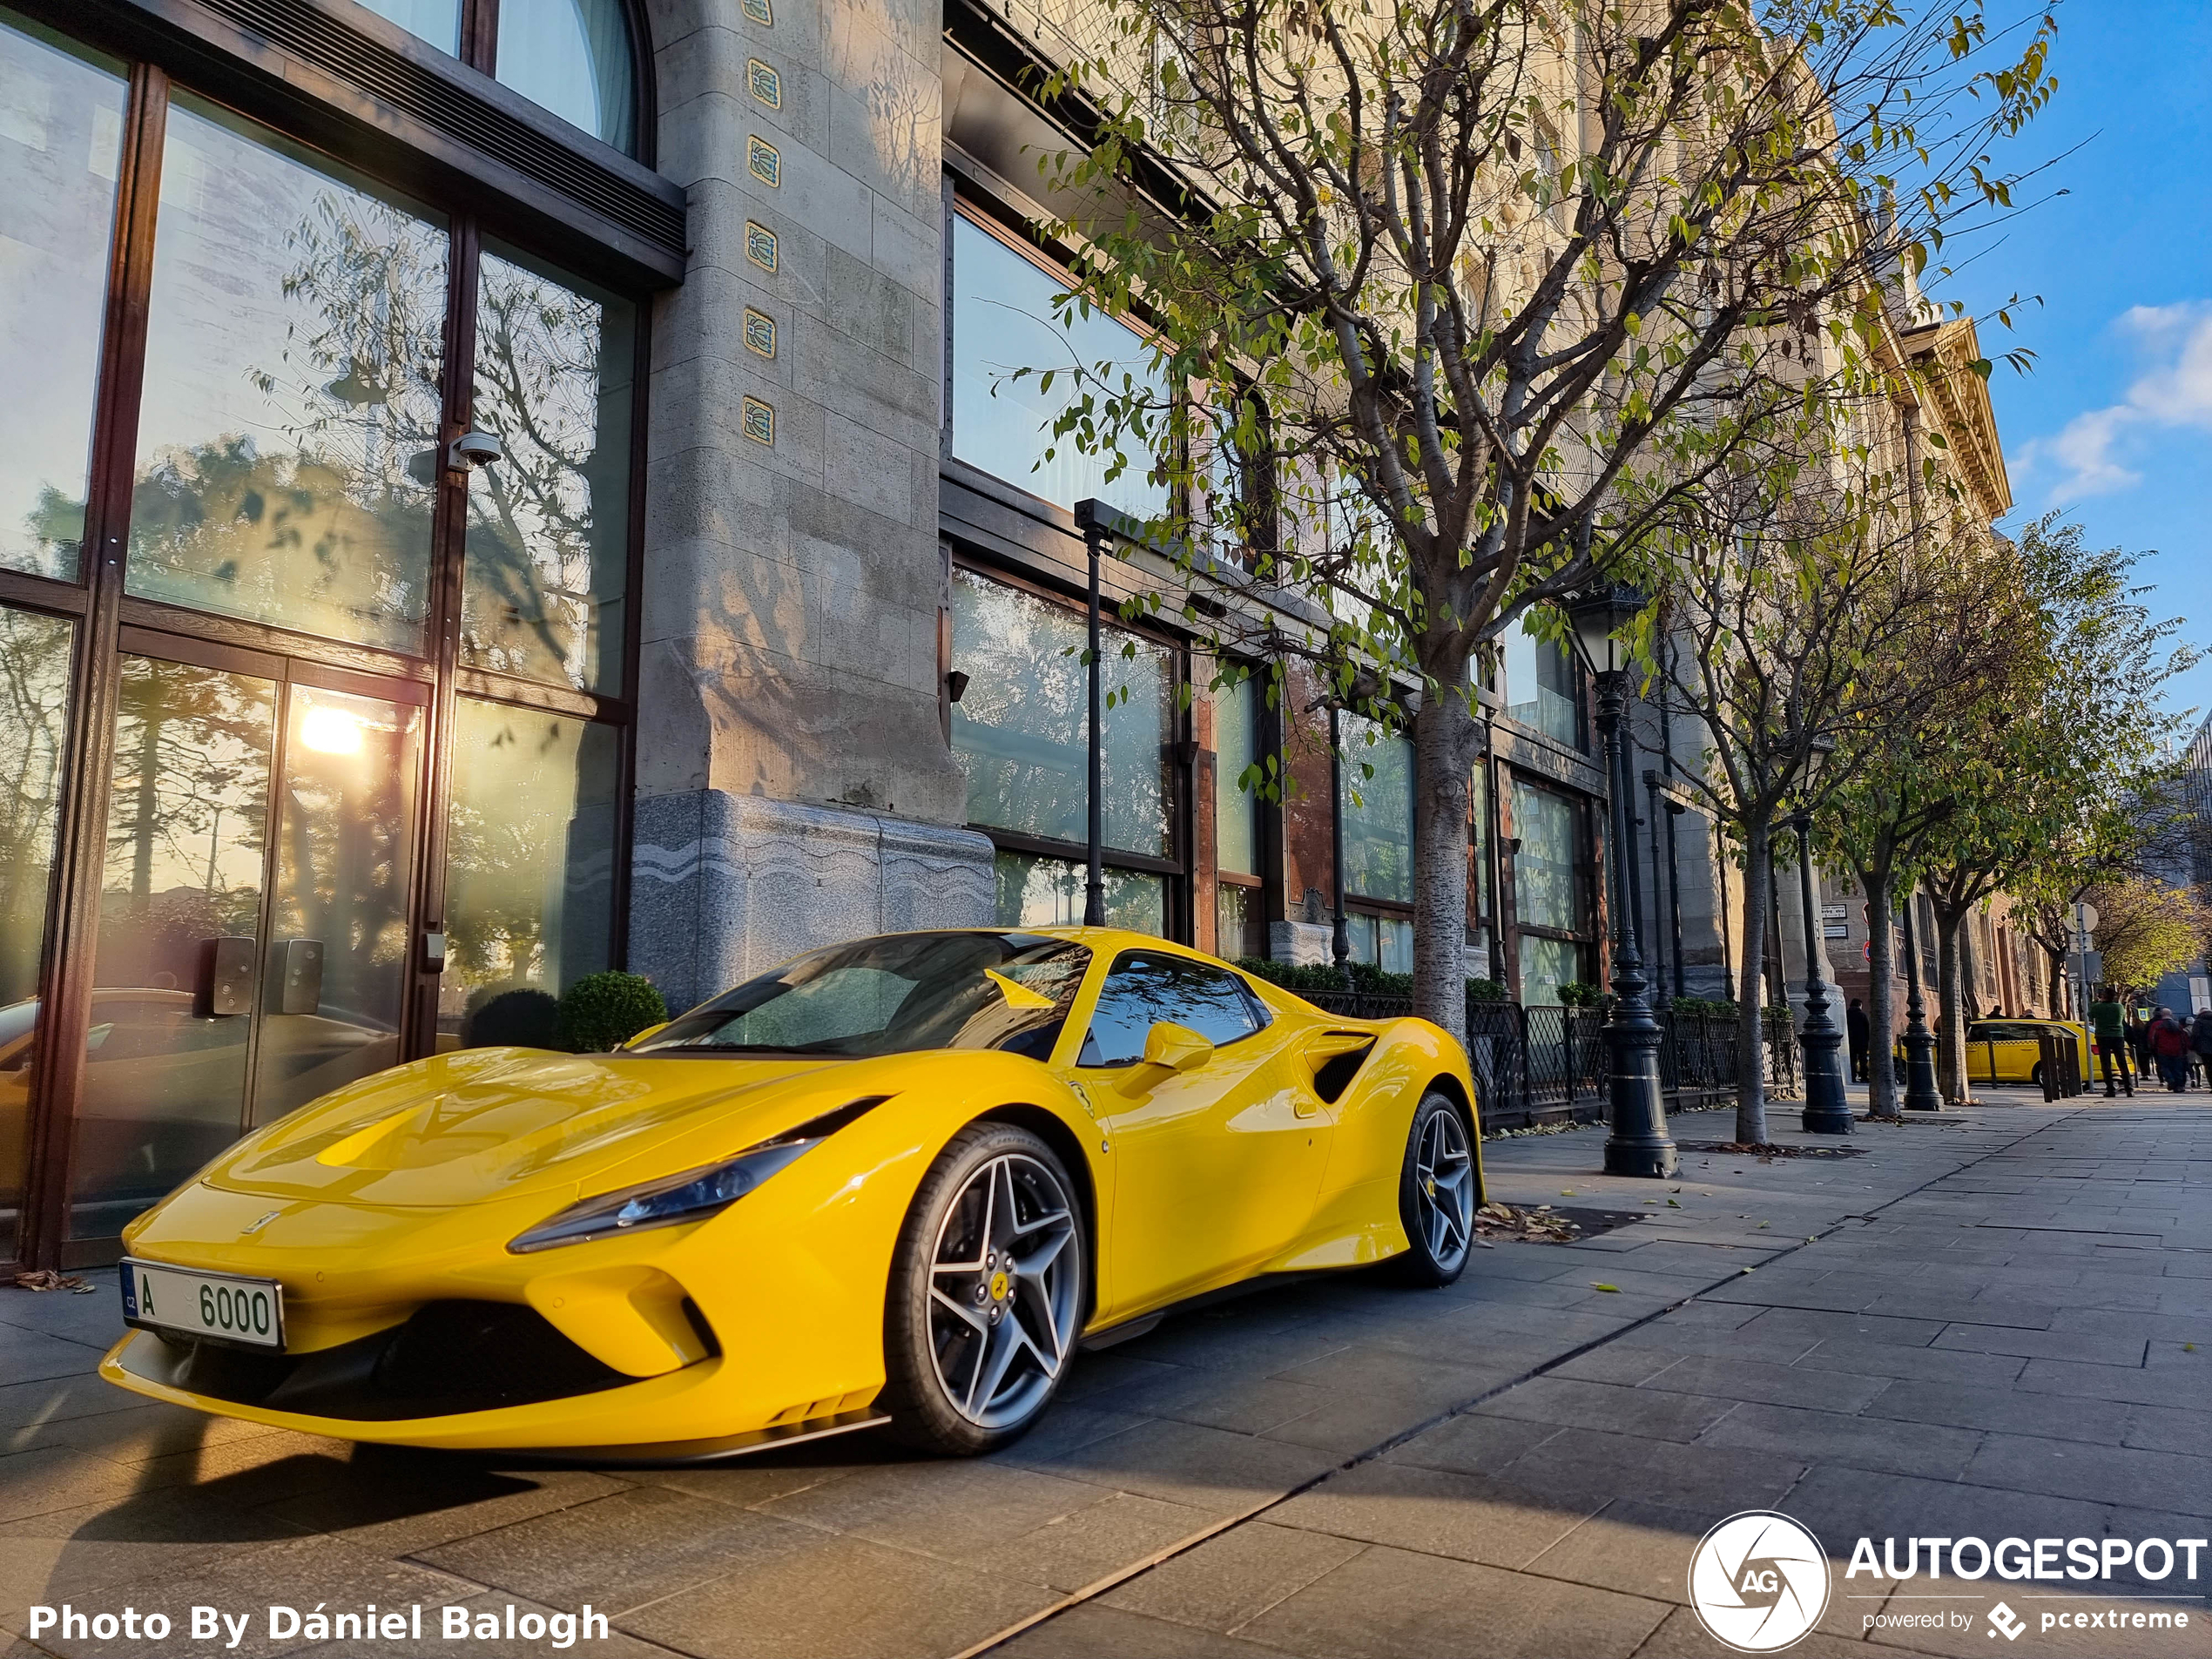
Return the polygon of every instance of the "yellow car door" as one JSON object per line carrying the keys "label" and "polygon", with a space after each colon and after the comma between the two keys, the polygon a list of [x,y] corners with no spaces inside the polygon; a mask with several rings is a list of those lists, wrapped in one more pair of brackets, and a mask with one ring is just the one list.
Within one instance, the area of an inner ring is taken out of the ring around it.
{"label": "yellow car door", "polygon": [[1100,1249],[1108,1305],[1097,1311],[1102,1320],[1123,1318],[1234,1280],[1289,1245],[1311,1217],[1327,1153],[1331,1116],[1309,1090],[1294,1089],[1280,1062],[1281,1035],[1264,1007],[1231,971],[1169,953],[1131,949],[1118,956],[1105,976],[1072,1073],[1091,1103],[1116,1166],[1112,1211]]}

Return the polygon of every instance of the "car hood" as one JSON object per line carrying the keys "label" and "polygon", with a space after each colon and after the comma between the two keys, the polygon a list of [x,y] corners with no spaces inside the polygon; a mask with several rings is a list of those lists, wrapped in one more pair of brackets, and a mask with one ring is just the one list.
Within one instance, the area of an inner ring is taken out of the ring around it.
{"label": "car hood", "polygon": [[413,1062],[339,1090],[244,1138],[201,1172],[200,1180],[220,1189],[268,1197],[401,1206],[451,1206],[536,1191],[604,1190],[718,1160],[861,1094],[846,1082],[866,1063],[846,1061],[667,1059],[492,1048]]}

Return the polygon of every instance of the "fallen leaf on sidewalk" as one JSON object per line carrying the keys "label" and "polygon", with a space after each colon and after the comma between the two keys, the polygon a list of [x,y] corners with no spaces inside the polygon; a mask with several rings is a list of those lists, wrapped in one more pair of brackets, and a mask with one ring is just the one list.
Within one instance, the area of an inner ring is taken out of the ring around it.
{"label": "fallen leaf on sidewalk", "polygon": [[0,1283],[12,1284],[15,1288],[32,1291],[45,1291],[65,1290],[77,1294],[92,1293],[97,1288],[92,1283],[79,1276],[61,1273],[51,1270],[35,1270],[20,1272]]}
{"label": "fallen leaf on sidewalk", "polygon": [[1600,1282],[1593,1282],[1593,1288],[1598,1291],[1612,1293],[1619,1293],[1618,1287],[1610,1284]]}
{"label": "fallen leaf on sidewalk", "polygon": [[1680,1208],[1683,1207],[1677,1200],[1670,1197],[1666,1201],[1668,1207]]}

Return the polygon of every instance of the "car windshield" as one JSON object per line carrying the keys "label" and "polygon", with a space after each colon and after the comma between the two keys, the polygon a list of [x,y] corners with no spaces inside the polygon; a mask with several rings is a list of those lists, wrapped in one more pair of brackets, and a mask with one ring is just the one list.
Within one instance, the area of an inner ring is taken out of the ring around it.
{"label": "car windshield", "polygon": [[682,1015],[631,1050],[637,1053],[736,1053],[864,1057],[944,1049],[1000,1049],[1044,1059],[1051,1051],[1091,956],[1088,948],[1063,940],[1025,933],[944,932],[874,937],[811,953]]}

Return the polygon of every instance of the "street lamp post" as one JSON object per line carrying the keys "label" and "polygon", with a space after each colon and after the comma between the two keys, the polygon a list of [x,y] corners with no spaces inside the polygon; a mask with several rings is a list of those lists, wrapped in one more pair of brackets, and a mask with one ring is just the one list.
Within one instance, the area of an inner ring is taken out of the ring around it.
{"label": "street lamp post", "polygon": [[1352,988],[1350,964],[1351,951],[1345,900],[1344,838],[1343,820],[1345,799],[1342,780],[1340,729],[1340,705],[1332,696],[1328,705],[1332,806],[1331,818],[1332,887],[1332,959],[1346,990]]}
{"label": "street lamp post", "polygon": [[1662,864],[1662,839],[1660,833],[1661,777],[1656,769],[1646,769],[1642,773],[1649,805],[1645,821],[1650,833],[1651,900],[1650,914],[1653,923],[1653,978],[1656,987],[1655,1007],[1663,1010],[1669,1003],[1666,956],[1662,941],[1665,935],[1660,914],[1663,894]]}
{"label": "street lamp post", "polygon": [[1104,800],[1103,724],[1103,681],[1101,608],[1101,548],[1108,532],[1106,517],[1111,509],[1092,498],[1077,503],[1076,516],[1082,529],[1087,549],[1088,703],[1087,869],[1084,926],[1100,927],[1105,924],[1103,853]]}
{"label": "street lamp post", "polygon": [[1926,1025],[1915,921],[1917,889],[1905,894],[1904,906],[1908,985],[1907,1022],[1904,1041],[1907,1054],[1905,1089],[1902,1104],[1905,1110],[1939,1110],[1942,1103],[1936,1080],[1933,1053],[1936,1039]]}
{"label": "street lamp post", "polygon": [[1815,738],[1804,764],[1800,803],[1788,820],[1797,836],[1806,957],[1805,1014],[1799,1041],[1804,1055],[1805,1102],[1801,1124],[1807,1133],[1851,1135],[1855,1122],[1847,1100],[1840,1055],[1843,1036],[1831,1013],[1831,998],[1820,971],[1820,940],[1810,855],[1811,801],[1814,796],[1819,771],[1834,746],[1832,738]]}
{"label": "street lamp post", "polygon": [[1598,725],[1604,744],[1613,835],[1608,873],[1614,922],[1615,1002],[1605,1029],[1609,1052],[1610,1130],[1604,1151],[1604,1171],[1615,1175],[1667,1177],[1679,1168],[1679,1156],[1668,1129],[1659,1062],[1661,1032],[1650,1009],[1631,896],[1635,866],[1633,782],[1625,760],[1621,731],[1628,689],[1627,651],[1620,637],[1646,605],[1642,594],[1624,583],[1595,588],[1571,603],[1568,612],[1576,643],[1598,688]]}

